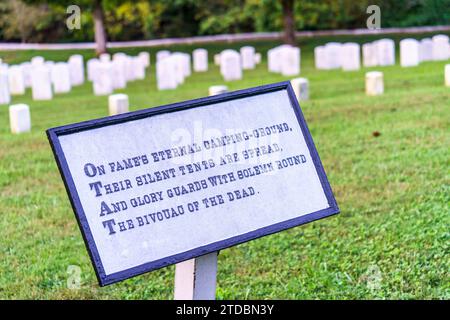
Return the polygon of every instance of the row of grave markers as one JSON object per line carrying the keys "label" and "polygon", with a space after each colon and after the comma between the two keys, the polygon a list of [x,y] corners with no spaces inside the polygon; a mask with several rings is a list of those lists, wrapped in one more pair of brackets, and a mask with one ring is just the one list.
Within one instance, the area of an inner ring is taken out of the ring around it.
{"label": "row of grave markers", "polygon": [[[359,43],[345,43],[331,42],[319,47],[314,48],[315,65],[316,69],[328,70],[335,69],[341,69],[345,71],[359,70],[361,67],[361,60],[364,67],[386,66],[395,65],[395,42],[391,39],[381,39],[369,43],[363,44],[361,49]],[[442,61],[450,58],[450,46],[449,37],[445,35],[436,35],[431,38],[427,38],[420,40],[409,38],[400,41],[400,65],[403,67],[417,66],[420,62],[427,61]]]}
{"label": "row of grave markers", "polygon": [[[145,70],[142,66],[148,67],[151,61],[147,53],[140,53],[138,58],[142,58],[145,64],[139,64],[139,60],[135,58],[131,61],[126,61],[127,56],[121,52],[113,55],[112,61],[107,54],[101,55],[99,59],[92,59],[87,62],[88,77],[93,83],[95,95],[106,95],[111,93],[115,89],[120,89],[124,88],[128,77],[133,80],[133,72],[129,70],[134,69],[135,79],[143,79],[145,76]],[[192,74],[191,63],[195,72],[204,72],[208,71],[208,53],[206,49],[198,48],[193,51],[192,56],[193,64],[189,54],[181,52],[171,52],[167,50],[161,50],[156,53],[156,81],[158,90],[174,89],[184,83],[185,79]],[[261,55],[255,52],[254,48],[250,46],[241,47],[240,52],[230,49],[224,50],[216,60],[220,67],[221,73],[225,81],[229,81],[242,79],[242,70],[249,69],[254,69],[255,65],[261,61]],[[128,65],[128,73],[121,75],[122,65]],[[147,54],[144,58],[143,54]]]}
{"label": "row of grave markers", "polygon": [[[58,62],[46,61],[41,57],[34,57],[30,62],[9,66],[0,62],[0,104],[9,104],[11,95],[23,95],[26,88],[31,88],[33,100],[51,100],[54,94],[71,92],[71,87],[84,84],[84,64],[82,55],[72,55],[67,62]],[[110,95],[117,89],[125,89],[128,81],[143,80],[146,76],[146,68],[150,66],[150,56],[148,52],[142,52],[136,57],[129,56],[124,53],[117,53],[112,56],[103,53],[98,59],[87,60],[87,77],[92,83],[94,95]],[[445,35],[437,35],[430,38],[425,38],[420,41],[408,38],[400,41],[400,65],[405,67],[418,65],[422,61],[450,59],[450,48],[449,37]],[[185,81],[191,74],[191,54],[161,50],[156,53],[156,81],[159,90],[174,89]],[[327,70],[341,68],[346,71],[359,70],[361,66],[361,52],[359,44],[330,42],[323,46],[316,47],[314,51],[316,69]],[[220,71],[225,81],[241,80],[243,76],[243,70],[254,69],[257,64],[261,62],[261,54],[256,52],[254,47],[244,46],[239,51],[227,49],[214,56],[214,63],[220,66]],[[267,51],[268,70],[286,76],[294,76],[300,74],[300,48],[287,45],[281,45]],[[390,39],[383,39],[362,45],[362,63],[366,67],[395,65],[395,42]],[[204,72],[208,70],[208,51],[199,47],[192,52],[194,72]]]}
{"label": "row of grave markers", "polygon": [[416,66],[425,61],[443,61],[450,58],[450,48],[449,37],[445,35],[437,35],[431,38],[425,38],[420,41],[411,38],[400,40],[400,66],[405,67]]}
{"label": "row of grave markers", "polygon": [[[190,75],[190,56],[185,53],[176,52],[172,53],[166,50],[158,52],[156,56],[156,71],[157,85],[159,90],[174,89],[185,80],[183,79]],[[220,67],[220,72],[225,82],[226,81],[242,80],[244,70],[250,70],[255,68],[261,61],[261,53],[255,52],[255,48],[251,46],[243,46],[239,51],[231,49],[227,49],[214,56],[214,63]],[[285,76],[292,76],[300,74],[300,48],[295,47],[288,45],[283,45],[269,50],[268,54],[269,72],[280,73]],[[208,70],[208,53],[206,49],[199,48],[192,52],[194,72],[204,72]]]}
{"label": "row of grave markers", "polygon": [[[191,57],[189,54],[180,52],[171,52],[167,50],[163,50],[156,53],[156,72],[157,86],[158,90],[176,89],[180,85],[184,83],[186,78],[192,74],[191,65]],[[195,55],[196,59],[194,64],[197,66],[202,63],[197,60],[205,60],[204,52],[199,55],[197,50]],[[202,71],[208,71],[202,68],[199,69]]]}
{"label": "row of grave markers", "polygon": [[150,56],[148,52],[142,52],[137,55],[139,56],[130,56],[124,53],[119,52],[112,55],[106,53],[100,55],[98,59],[97,58],[91,59],[87,61],[87,74],[88,80],[92,82],[94,95],[99,96],[112,94],[114,90],[126,88],[128,82],[139,80],[144,80],[146,77],[146,70],[150,65]]}
{"label": "row of grave markers", "polygon": [[[159,90],[174,89],[184,82],[185,78],[191,75],[191,58],[189,54],[178,52],[171,52],[167,50],[163,50],[156,53],[156,74],[157,86]],[[243,46],[239,51],[227,49],[214,56],[215,64],[220,66],[220,72],[225,81],[241,80],[243,76],[243,70],[247,70],[254,69],[257,64],[261,62],[261,54],[255,52],[255,48],[250,46]],[[208,71],[208,54],[207,49],[199,48],[194,50],[192,54],[193,62],[193,68],[195,72],[204,72]]]}
{"label": "row of grave markers", "polygon": [[[60,62],[46,61],[43,57],[39,56],[33,57],[30,62],[25,62],[20,64],[8,66],[0,61],[0,104],[8,104],[11,100],[11,95],[24,95],[27,88],[31,88],[32,94],[32,99],[36,101],[47,100],[51,100],[55,94],[61,94],[70,92],[74,86],[78,86],[84,84],[85,80],[85,74],[84,61],[82,55],[72,55],[67,62]],[[149,66],[150,60],[149,52],[142,52],[136,57],[132,57],[122,53],[116,53],[111,61],[109,54],[102,54],[99,59],[92,59],[87,62],[87,71],[88,79],[93,83],[93,91],[95,95],[104,95],[111,94],[114,89],[121,89],[125,88],[128,81],[139,80],[144,79],[146,74],[145,68]]]}
{"label": "row of grave markers", "polygon": [[33,100],[51,100],[54,94],[65,93],[69,92],[73,86],[83,85],[84,81],[84,70],[83,57],[80,55],[72,55],[67,62],[61,62],[45,61],[43,57],[37,56],[32,58],[31,61],[9,66],[0,61],[0,104],[8,104],[11,99],[11,95],[24,95],[27,88],[31,88]]}
{"label": "row of grave markers", "polygon": [[[8,104],[11,100],[11,95],[24,95],[26,88],[31,88],[33,100],[51,100],[54,94],[71,92],[72,87],[83,84],[85,75],[83,57],[79,54],[70,57],[68,62],[61,62],[45,61],[43,57],[38,56],[33,58],[30,62],[9,66],[0,62],[0,104]],[[103,54],[98,58],[87,60],[87,79],[92,82],[93,94],[99,96],[112,94],[115,89],[125,89],[128,81],[143,80],[146,76],[146,68],[150,66],[150,56],[148,52],[141,52],[138,56],[134,57],[121,53],[117,53],[112,56],[108,54]],[[189,54],[180,52],[172,53],[164,49],[156,54],[156,74],[158,90],[175,89],[179,84],[183,83],[185,78],[191,74],[191,59]],[[194,71],[203,72],[208,70],[208,57],[206,49],[196,49],[193,54],[194,60]],[[244,61],[248,61],[248,50],[243,48]],[[233,69],[224,65],[225,70]],[[223,61],[227,61],[225,53]]]}
{"label": "row of grave markers", "polygon": [[[16,134],[31,131],[31,120],[29,106],[25,104],[16,104],[9,107],[10,123],[11,131]],[[382,95],[384,92],[384,76],[382,72],[378,71],[371,71],[366,73],[365,78],[365,91],[367,96],[373,96]],[[129,111],[129,99],[127,94],[113,94],[108,97],[109,116],[125,113]],[[309,81],[305,78],[293,78],[291,82],[294,92],[298,100],[301,101],[309,100]],[[211,96],[228,92],[228,87],[225,85],[210,86],[208,94]],[[450,64],[445,65],[445,85],[450,88]]]}
{"label": "row of grave markers", "polygon": [[[11,132],[17,134],[31,131],[31,119],[29,106],[25,104],[14,104],[9,107],[10,126]],[[125,94],[120,93],[118,94],[113,94],[108,96],[108,110],[110,116],[121,114],[129,112],[129,97]],[[298,78],[291,81],[296,95],[299,100],[309,100],[309,84],[307,79],[302,78]],[[228,87],[224,85],[217,85],[209,87],[208,95],[216,95],[228,92]]]}
{"label": "row of grave markers", "polygon": [[[31,88],[33,100],[51,100],[54,94],[70,92],[71,88],[85,83],[84,64],[82,55],[72,55],[67,62],[59,62],[45,61],[43,57],[38,56],[18,65],[8,66],[0,61],[0,104],[10,104],[11,96],[24,94],[26,88]],[[103,53],[98,59],[92,59],[87,62],[87,78],[92,82],[94,95],[111,95],[115,89],[124,89],[128,81],[145,79],[146,68],[150,66],[150,56],[148,52],[141,52],[138,56],[132,57],[122,53],[117,53],[112,56]],[[402,66],[417,65],[417,61],[442,60],[450,58],[450,49],[449,38],[443,34],[421,40],[405,39],[400,41],[400,57]],[[191,56],[186,53],[161,50],[156,53],[156,71],[158,90],[174,89],[191,74]],[[355,70],[360,68],[360,54],[359,45],[355,43],[340,44],[333,42],[315,49],[316,66],[320,69],[332,69]],[[246,46],[237,51],[228,49],[214,56],[214,62],[219,65],[225,81],[238,80],[242,78],[242,69],[254,69],[257,64],[261,62],[261,56],[252,46]],[[282,45],[269,50],[267,54],[269,71],[288,76],[300,74],[300,49],[289,45]],[[382,39],[363,45],[364,66],[382,66],[395,64],[395,42],[390,39]],[[19,104],[10,107],[11,127],[13,132],[28,131],[31,125],[28,125],[29,109],[27,105]],[[384,93],[383,72],[373,71],[366,74],[366,95],[378,95]],[[128,96],[121,94],[109,96],[110,115],[128,112]],[[200,48],[193,51],[193,68],[195,72],[204,72],[208,70],[208,51]],[[306,78],[295,78],[292,82],[297,97],[301,100],[307,100],[309,96],[309,84]],[[210,95],[226,92],[226,86],[211,86]],[[450,87],[450,64],[445,69],[445,84]]]}

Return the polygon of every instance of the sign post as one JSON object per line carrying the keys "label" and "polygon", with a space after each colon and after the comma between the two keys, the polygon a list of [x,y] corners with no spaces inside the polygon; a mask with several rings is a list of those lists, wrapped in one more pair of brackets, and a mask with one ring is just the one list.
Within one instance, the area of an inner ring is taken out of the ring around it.
{"label": "sign post", "polygon": [[295,95],[288,81],[109,117],[50,129],[46,132],[100,284],[104,286],[176,263],[175,299],[214,299],[217,268],[217,251],[336,214],[339,210],[318,154]]}
{"label": "sign post", "polygon": [[218,254],[217,252],[212,252],[212,253],[176,264],[174,298],[176,300],[214,300],[216,293],[216,282]]}

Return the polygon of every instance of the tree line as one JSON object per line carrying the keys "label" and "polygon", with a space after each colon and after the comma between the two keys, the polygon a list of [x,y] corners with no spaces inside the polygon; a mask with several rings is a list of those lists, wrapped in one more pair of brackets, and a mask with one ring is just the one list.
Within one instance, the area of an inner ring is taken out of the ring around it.
{"label": "tree line", "polygon": [[[450,0],[269,0],[111,0],[1,0],[0,5],[0,41],[43,42],[78,42],[95,40],[98,46],[98,52],[105,51],[106,40],[120,41],[230,33],[279,31],[284,30],[286,43],[293,43],[295,30],[319,30],[345,28],[365,28],[368,15],[365,11],[369,5],[378,5],[381,10],[381,27],[396,27],[426,25],[444,25],[450,23]],[[68,30],[66,23],[68,17],[67,8],[71,5],[77,5],[80,9],[81,29]]]}

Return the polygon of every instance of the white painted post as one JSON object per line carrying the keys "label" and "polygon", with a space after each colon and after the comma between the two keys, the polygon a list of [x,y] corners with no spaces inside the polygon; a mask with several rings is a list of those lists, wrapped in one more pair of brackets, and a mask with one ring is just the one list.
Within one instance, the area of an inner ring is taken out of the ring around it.
{"label": "white painted post", "polygon": [[215,300],[218,252],[215,252],[176,264],[175,277],[175,281],[174,300]]}

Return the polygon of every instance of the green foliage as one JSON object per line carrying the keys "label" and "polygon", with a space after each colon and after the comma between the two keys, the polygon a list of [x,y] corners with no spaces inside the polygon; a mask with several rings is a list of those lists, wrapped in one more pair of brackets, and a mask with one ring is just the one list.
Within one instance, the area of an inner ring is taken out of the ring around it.
{"label": "green foliage", "polygon": [[[210,0],[206,1],[188,0],[102,0],[105,11],[106,23],[109,39],[118,41],[219,34],[227,33],[281,31],[283,27],[281,5],[279,0]],[[294,7],[297,30],[317,30],[341,28],[365,28],[367,16],[366,10],[369,5],[376,4],[380,6],[382,27],[398,27],[428,25],[445,25],[450,23],[450,0],[297,0]],[[65,27],[66,7],[74,3],[70,0],[6,0],[0,4],[0,40],[36,42],[42,41],[51,42],[90,41],[94,40],[93,23],[91,15],[93,0],[79,0],[74,2],[82,8],[82,29],[70,31]]]}
{"label": "green foliage", "polygon": [[390,0],[386,0],[382,2],[386,6],[386,10],[382,11],[382,26],[385,27],[402,26],[439,25],[448,25],[450,22],[450,0],[406,0],[402,1]]}
{"label": "green foliage", "polygon": [[50,11],[48,7],[42,5],[34,6],[29,6],[20,1],[10,0],[0,3],[0,28],[2,35],[5,39],[18,40],[24,42],[26,42],[33,39],[42,40],[42,35],[50,28],[49,23],[55,15]]}

